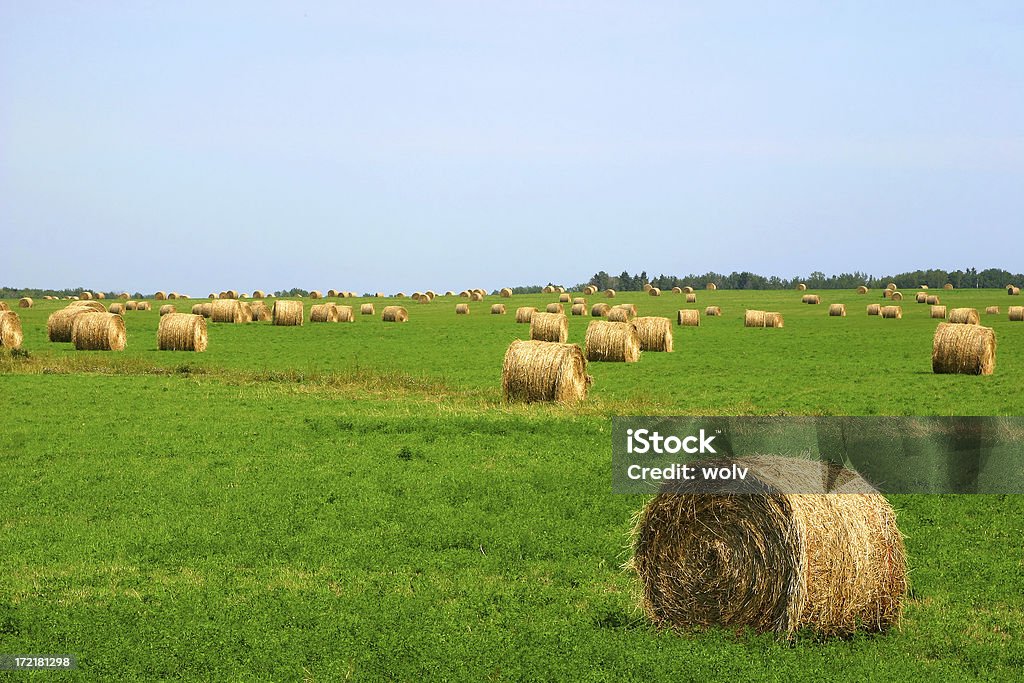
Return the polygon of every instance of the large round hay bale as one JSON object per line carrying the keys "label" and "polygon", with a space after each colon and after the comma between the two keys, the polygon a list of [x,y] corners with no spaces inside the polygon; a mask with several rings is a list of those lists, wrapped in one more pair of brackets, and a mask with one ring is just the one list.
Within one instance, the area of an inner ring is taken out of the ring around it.
{"label": "large round hay bale", "polygon": [[957,324],[972,324],[977,325],[980,321],[980,317],[977,310],[973,308],[953,308],[949,312],[948,323]]}
{"label": "large round hay bale", "polygon": [[107,310],[107,312],[120,315],[124,314],[126,310],[124,303],[116,302],[110,304]]}
{"label": "large round hay bale", "polygon": [[598,290],[596,286],[592,285],[587,285],[582,292],[585,296],[590,296],[596,294]]}
{"label": "large round hay bale", "polygon": [[504,401],[509,402],[523,402],[552,401],[568,403],[581,401],[585,398],[591,379],[586,373],[586,360],[579,346],[571,344],[516,340],[511,343],[505,355],[502,376]]}
{"label": "large round hay bale", "polygon": [[542,288],[542,293],[547,294],[553,293],[555,292],[555,288],[553,286],[549,285]]}
{"label": "large round hay bale", "polygon": [[404,323],[408,321],[408,312],[404,307],[398,306],[386,306],[382,312],[382,322],[391,322]]}
{"label": "large round hay bale", "polygon": [[239,299],[239,293],[237,290],[229,289],[224,292],[225,296],[221,298],[235,299]]}
{"label": "large round hay bale", "polygon": [[406,297],[405,293],[400,291],[395,294],[394,297],[399,299],[404,298]]}
{"label": "large round hay bale", "polygon": [[682,288],[682,292],[686,294],[691,294],[695,292],[695,291],[694,287],[690,286],[685,286],[683,287]]}
{"label": "large round hay bale", "polygon": [[309,297],[312,299],[321,299],[322,297],[322,292],[318,290],[311,290],[313,291],[309,292]]}
{"label": "large round hay bale", "polygon": [[884,306],[881,310],[881,318],[898,319],[902,318],[902,306]]}
{"label": "large round hay bale", "polygon": [[1020,295],[1020,288],[1015,286],[1011,286],[1007,288],[1007,294],[1012,296],[1016,296]]}
{"label": "large round hay bale", "polygon": [[696,293],[687,293],[686,296],[686,303],[696,303],[697,301],[697,297]]}
{"label": "large round hay bale", "polygon": [[650,284],[648,283],[644,283],[646,284],[643,284],[642,288],[644,292],[649,292],[654,287]]}
{"label": "large round hay bale", "polygon": [[236,299],[217,299],[212,302],[210,320],[215,323],[243,323],[246,314],[243,312],[241,302]]}
{"label": "large round hay bale", "polygon": [[680,287],[676,286],[671,289],[672,294],[681,294],[683,290]]}
{"label": "large round hay bale", "polygon": [[941,302],[939,296],[935,295],[928,295],[926,299],[926,304],[934,306],[935,305],[939,305]]}
{"label": "large round hay bale", "polygon": [[994,329],[973,324],[940,323],[937,328],[933,340],[932,367],[935,374],[956,374],[989,375],[994,372],[996,357],[996,338]]}
{"label": "large round hay bale", "polygon": [[208,341],[208,336],[206,320],[202,315],[180,313],[171,313],[161,318],[158,328],[157,338],[159,350],[203,352],[207,349]]}
{"label": "large round hay bale", "polygon": [[891,282],[887,284],[886,289],[887,289],[891,291],[896,291],[898,288],[896,283]]}
{"label": "large round hay bale", "polygon": [[538,312],[531,315],[530,326],[530,340],[562,343],[566,342],[568,337],[568,324],[567,317],[562,313]]}
{"label": "large round hay bale", "polygon": [[211,301],[206,303],[202,304],[202,308],[201,313],[203,317],[208,319],[212,317],[212,312],[213,304]]}
{"label": "large round hay bale", "polygon": [[79,316],[89,314],[94,314],[98,312],[89,307],[77,306],[69,306],[52,313],[47,320],[47,332],[49,341],[54,342],[70,342],[72,339],[72,333],[74,320]]}
{"label": "large round hay bale", "polygon": [[571,297],[568,293],[564,293],[559,295],[559,303],[570,303],[571,301]]}
{"label": "large round hay bale", "polygon": [[857,288],[856,293],[861,295],[866,294],[870,291],[868,289],[867,287],[862,285]]}
{"label": "large round hay bale", "polygon": [[[426,296],[430,298],[432,300],[436,298],[437,296],[436,292],[434,292],[434,291],[429,289],[424,292]],[[354,292],[353,294],[352,292],[353,296],[355,296]],[[511,293],[511,290],[508,291]]]}
{"label": "large round hay bale", "polygon": [[651,296],[661,296],[661,291],[658,287],[653,287],[648,290],[648,294]]}
{"label": "large round hay bale", "polygon": [[654,625],[685,630],[716,627],[791,635],[804,628],[825,636],[848,636],[858,631],[884,631],[899,625],[908,585],[905,549],[892,506],[856,473],[845,469],[839,473],[840,488],[827,492],[828,464],[819,461],[760,455],[733,461],[723,460],[712,465],[746,467],[750,494],[737,495],[723,483],[718,494],[705,482],[673,482],[648,502],[637,517],[632,536],[633,557],[628,564],[640,580],[642,609]]}
{"label": "large round hay bale", "polygon": [[456,305],[455,310],[456,315],[467,315],[470,313],[469,304],[461,303]]}
{"label": "large round hay bale", "polygon": [[124,349],[126,345],[126,332],[123,318],[119,315],[108,313],[94,312],[90,314],[75,317],[72,327],[71,341],[77,350],[106,350],[119,351]]}
{"label": "large round hay bale", "polygon": [[[632,320],[633,325],[637,330],[641,351],[662,352],[673,352],[673,333],[670,319],[663,317],[637,317]],[[699,312],[693,311],[698,314],[697,321],[699,326]]]}
{"label": "large round hay bale", "polygon": [[160,301],[161,301],[166,299],[166,293],[162,291],[157,291],[154,295],[154,299]]}
{"label": "large round hay bale", "polygon": [[108,312],[105,306],[101,303],[97,301],[74,301],[69,304],[69,307],[78,307],[87,308],[99,312]]}
{"label": "large round hay bale", "polygon": [[834,303],[829,305],[829,317],[846,317],[847,312],[845,304],[838,303]]}
{"label": "large round hay bale", "polygon": [[884,289],[882,293],[884,299],[888,299],[892,296],[893,290],[888,289]]}
{"label": "large round hay bale", "polygon": [[259,322],[272,320],[272,311],[263,300],[256,300],[247,304],[250,310],[253,321]]}
{"label": "large round hay bale", "polygon": [[87,291],[82,291],[79,296],[81,300],[91,300],[93,299],[93,295],[91,292]]}
{"label": "large round hay bale", "polygon": [[611,306],[606,303],[595,303],[591,308],[591,315],[594,317],[603,317],[607,316]]}
{"label": "large round hay bale", "polygon": [[469,297],[472,302],[482,301],[484,299],[484,295],[477,291],[473,291],[475,292],[471,292]]}
{"label": "large round hay bale", "polygon": [[573,304],[571,308],[571,314],[574,316],[585,316],[587,313],[587,308],[585,304],[581,304]]}
{"label": "large round hay bale", "polygon": [[506,308],[504,304],[497,303],[492,305],[490,311],[492,315],[506,315]]}
{"label": "large round hay bale", "polygon": [[797,284],[796,289],[798,291],[806,291],[807,287],[805,283],[801,283]]}
{"label": "large round hay bale", "polygon": [[516,311],[515,323],[530,323],[533,315],[538,310],[534,307],[519,307]]}
{"label": "large round hay bale", "polygon": [[338,290],[332,288],[328,290],[327,295],[328,298],[338,298],[339,294]]}
{"label": "large round hay bale", "polygon": [[921,304],[927,304],[928,295],[927,293],[922,291],[923,292],[917,292],[915,296],[915,302]]}
{"label": "large round hay bale", "polygon": [[780,328],[784,327],[784,321],[782,313],[757,310],[745,310],[744,327],[774,328]]}
{"label": "large round hay bale", "polygon": [[468,298],[472,295],[471,294],[468,290],[463,290],[463,291],[459,293],[459,296],[463,298]]}
{"label": "large round hay bale", "polygon": [[[192,305],[191,312],[194,315],[198,315],[203,316],[203,304],[197,304]],[[116,312],[112,310],[111,312]]]}
{"label": "large round hay bale", "polygon": [[161,317],[165,316],[169,314],[176,313],[176,309],[175,305],[170,304],[166,304],[161,306],[159,310],[159,314]]}
{"label": "large round hay bale", "polygon": [[148,311],[152,310],[152,306],[150,302],[146,301],[139,301],[137,304],[137,311]]}
{"label": "large round hay bale", "polygon": [[546,306],[546,312],[551,313],[564,313],[564,306],[560,303],[551,303]]}
{"label": "large round hay bale", "polygon": [[375,306],[371,303],[365,303],[360,306],[360,315],[375,315]]}
{"label": "large round hay bale", "polygon": [[276,326],[302,326],[304,322],[304,306],[301,301],[287,300],[276,300],[272,310],[272,324]]}
{"label": "large round hay bale", "polygon": [[335,303],[326,303],[324,304],[315,304],[311,306],[309,319],[311,323],[329,323],[338,322],[338,312]]}
{"label": "large round hay bale", "polygon": [[605,297],[609,298],[613,298],[617,295],[616,294],[615,290],[611,289],[606,289],[604,293]]}
{"label": "large round hay bale", "polygon": [[680,326],[700,326],[700,314],[699,310],[693,309],[681,309],[677,311],[677,324]]}
{"label": "large round hay bale", "polygon": [[105,300],[106,296],[104,292],[98,292],[94,294],[95,298],[99,300]]}
{"label": "large round hay bale", "polygon": [[1008,317],[1009,321],[1018,321],[1016,322],[1024,321],[1024,306],[1010,306],[1008,309]]}
{"label": "large round hay bale", "polygon": [[632,309],[625,307],[616,306],[609,309],[607,313],[607,320],[611,322],[629,322],[634,316]]}
{"label": "large round hay bale", "polygon": [[988,315],[998,315],[1000,312],[1000,306],[990,306],[986,308],[985,313]]}
{"label": "large round hay bale", "polygon": [[246,324],[253,322],[253,312],[250,303],[246,301],[239,301],[240,307],[242,315],[241,320],[235,321]]}
{"label": "large round hay bale", "polygon": [[947,310],[946,306],[942,305],[936,305],[930,307],[930,318],[935,319],[945,319],[947,314]]}
{"label": "large round hay bale", "polygon": [[16,312],[8,310],[0,311],[0,347],[16,350],[21,348],[24,337],[20,318]]}
{"label": "large round hay bale", "polygon": [[253,291],[252,296],[253,299],[261,299],[265,298],[265,294],[264,291],[258,289]]}
{"label": "large round hay bale", "polygon": [[572,301],[572,305],[581,304],[586,305],[586,299],[582,297],[575,297]]}
{"label": "large round hay bale", "polygon": [[801,301],[802,303],[815,305],[820,304],[820,296],[818,295],[811,294],[802,296]]}
{"label": "large round hay bale", "polygon": [[119,298],[126,300],[131,298],[131,295],[127,292],[123,292],[119,294]]}
{"label": "large round hay bale", "polygon": [[502,288],[499,293],[500,296],[504,298],[509,298],[511,297],[513,293],[511,289],[509,288]]}
{"label": "large round hay bale", "polygon": [[34,303],[33,299],[30,297],[23,297],[19,299],[18,307],[23,308],[31,308]]}
{"label": "large round hay bale", "polygon": [[640,338],[635,328],[630,323],[609,323],[605,321],[592,321],[587,328],[587,335],[584,342],[584,352],[588,360],[595,360],[601,362],[635,362],[640,359]]}
{"label": "large round hay bale", "polygon": [[423,294],[417,291],[416,291],[409,297],[413,300],[418,302],[423,295]]}
{"label": "large round hay bale", "polygon": [[946,283],[943,287],[944,290],[949,291],[953,290],[954,286],[950,283]]}
{"label": "large round hay bale", "polygon": [[714,283],[707,283],[705,288],[709,291],[713,291],[717,290],[717,285]]}
{"label": "large round hay bale", "polygon": [[138,310],[138,301],[130,300],[125,303],[125,307],[126,311],[134,311]]}
{"label": "large round hay bale", "polygon": [[867,307],[867,316],[880,316],[881,312],[881,304],[869,304]]}
{"label": "large round hay bale", "polygon": [[343,305],[336,305],[336,322],[341,323],[351,323],[355,322],[355,314],[353,306]]}
{"label": "large round hay bale", "polygon": [[714,317],[716,316],[720,317],[722,315],[721,308],[717,306],[710,306],[705,309],[705,316],[710,316]]}

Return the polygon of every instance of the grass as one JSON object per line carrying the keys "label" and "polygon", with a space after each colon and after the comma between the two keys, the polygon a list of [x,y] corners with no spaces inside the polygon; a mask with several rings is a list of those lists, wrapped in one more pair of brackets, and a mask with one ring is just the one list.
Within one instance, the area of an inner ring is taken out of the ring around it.
{"label": "grass", "polygon": [[[802,306],[796,292],[701,292],[696,306],[721,305],[723,318],[703,318],[700,329],[675,328],[675,354],[645,354],[639,364],[592,364],[593,394],[581,408],[500,404],[500,361],[508,342],[527,333],[511,316],[489,316],[490,299],[471,305],[471,316],[455,316],[453,299],[408,305],[412,321],[398,326],[361,316],[354,324],[211,326],[208,353],[156,352],[156,312],[128,314],[128,349],[122,353],[80,352],[44,340],[49,301],[22,313],[26,354],[0,353],[3,413],[0,520],[0,653],[69,652],[80,658],[76,679],[406,680],[421,677],[461,680],[584,679],[1011,679],[1024,667],[1023,496],[894,496],[912,567],[913,591],[900,632],[820,642],[805,634],[792,643],[716,630],[689,636],[654,631],[635,610],[630,576],[622,571],[630,519],[644,498],[610,494],[610,416],[618,414],[1016,414],[1024,325],[994,320],[1001,350],[994,377],[932,376],[928,307],[905,301],[903,321],[871,319],[858,312],[876,296],[822,292],[822,306]],[[783,311],[783,330],[745,330],[741,325],[744,306]],[[1005,292],[942,292],[943,304],[1005,307]],[[673,316],[681,296],[619,295],[647,314]],[[545,304],[552,296],[513,297],[509,307]],[[588,319],[572,318],[569,338],[581,343]],[[847,319],[827,317],[827,302],[847,302]]]}

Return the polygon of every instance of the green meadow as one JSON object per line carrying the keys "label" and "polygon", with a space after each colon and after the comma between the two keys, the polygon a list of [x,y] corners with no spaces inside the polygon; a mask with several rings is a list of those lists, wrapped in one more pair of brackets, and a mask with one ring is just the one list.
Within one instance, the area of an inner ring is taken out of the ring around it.
{"label": "green meadow", "polygon": [[[891,496],[906,541],[912,589],[899,631],[830,641],[803,634],[792,640],[720,630],[684,635],[652,629],[636,607],[635,582],[625,570],[631,520],[646,498],[611,494],[611,418],[616,415],[1021,415],[1024,323],[1007,321],[1006,306],[1024,302],[1000,290],[934,291],[948,308],[1000,306],[1000,315],[981,315],[998,337],[996,372],[986,377],[933,375],[930,359],[936,320],[906,290],[901,321],[866,316],[866,304],[883,302],[880,292],[820,291],[821,305],[804,305],[794,291],[701,291],[692,305],[681,295],[622,292],[613,300],[591,295],[586,302],[635,303],[640,314],[672,317],[679,308],[722,307],[722,317],[704,317],[697,328],[674,327],[674,353],[644,353],[638,364],[590,363],[593,382],[587,401],[577,406],[502,404],[501,361],[511,340],[528,337],[528,325],[514,323],[516,306],[543,307],[558,295],[489,296],[457,317],[458,297],[441,297],[426,305],[405,299],[409,323],[381,323],[382,299],[338,299],[358,311],[354,324],[309,324],[294,326],[209,324],[209,350],[202,354],[157,351],[158,310],[125,313],[129,344],[124,352],[84,352],[46,340],[46,317],[66,302],[41,302],[20,312],[25,338],[22,352],[0,351],[0,545],[0,654],[74,654],[80,665],[75,673],[8,674],[12,679],[123,680],[609,680],[1010,680],[1024,672],[1024,496]],[[744,329],[746,307],[782,312],[783,329]],[[570,342],[582,344],[589,317],[570,317]],[[847,303],[847,318],[828,317],[829,303]],[[364,302],[376,304],[376,316],[357,315]],[[507,315],[490,315],[492,303],[507,305]],[[172,302],[184,313],[199,300]]]}

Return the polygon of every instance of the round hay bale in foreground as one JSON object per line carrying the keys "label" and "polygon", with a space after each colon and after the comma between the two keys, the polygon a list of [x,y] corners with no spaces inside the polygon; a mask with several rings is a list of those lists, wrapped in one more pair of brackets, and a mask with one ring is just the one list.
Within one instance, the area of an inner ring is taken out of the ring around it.
{"label": "round hay bale in foreground", "polygon": [[829,305],[829,317],[846,317],[847,313],[845,304],[838,303],[834,303]]}
{"label": "round hay bale in foreground", "polygon": [[138,310],[138,302],[132,300],[128,300],[125,305],[125,309],[128,311],[133,311]]}
{"label": "round hay bale in foreground", "polygon": [[398,306],[386,306],[382,312],[382,322],[391,322],[404,323],[408,321],[408,312],[404,307]]}
{"label": "round hay bale in foreground", "polygon": [[805,283],[799,283],[796,287],[797,292],[798,291],[806,291],[807,287]]}
{"label": "round hay bale in foreground", "polygon": [[23,297],[19,299],[18,307],[23,308],[31,308],[34,303],[33,299],[30,297]]}
{"label": "round hay bale in foreground", "polygon": [[880,316],[881,312],[881,304],[869,304],[867,307],[867,316]]}
{"label": "round hay bale in foreground", "polygon": [[236,299],[217,299],[212,302],[210,320],[215,323],[243,323],[245,315],[242,309],[241,302]]}
{"label": "round hay bale in foreground", "polygon": [[931,305],[939,305],[941,302],[939,296],[935,295],[928,295],[926,299],[926,304]]}
{"label": "round hay bale in foreground", "polygon": [[611,289],[606,289],[604,293],[605,297],[609,298],[613,298],[617,295],[616,294],[615,290]]}
{"label": "round hay bale in foreground", "polygon": [[998,315],[1000,312],[1000,306],[990,306],[986,308],[985,313],[989,315]]}
{"label": "round hay bale in foreground", "polygon": [[606,317],[611,307],[608,303],[595,303],[591,308],[591,315],[594,317]]}
{"label": "round hay bale in foreground", "polygon": [[705,309],[705,316],[722,316],[721,308],[717,306],[710,306]]}
{"label": "round hay bale in foreground", "polygon": [[945,319],[947,314],[947,307],[943,305],[937,305],[935,306],[931,306],[930,311],[930,317],[934,319]]}
{"label": "round hay bale in foreground", "polygon": [[648,294],[651,296],[661,296],[661,291],[658,287],[653,287],[648,290]]}
{"label": "round hay bale in foreground", "polygon": [[629,323],[594,320],[590,323],[587,329],[585,337],[585,356],[588,361],[603,362],[638,362],[641,351],[639,337],[635,327]]}
{"label": "round hay bale in foreground", "polygon": [[511,343],[505,355],[502,374],[503,394],[505,402],[523,402],[552,401],[567,403],[582,401],[586,396],[591,379],[586,373],[586,360],[579,346],[572,344],[517,340]]}
{"label": "round hay bale in foreground", "polygon": [[504,304],[492,304],[490,311],[492,315],[502,315],[506,314],[506,308]]}
{"label": "round hay bale in foreground", "polygon": [[820,304],[820,296],[818,295],[811,294],[802,296],[801,301],[802,303],[815,305]]}
{"label": "round hay bale in foreground", "polygon": [[856,293],[861,295],[865,294],[869,291],[867,287],[862,285],[862,286],[857,287]]}
{"label": "round hay bale in foreground", "polygon": [[470,313],[469,304],[461,303],[456,305],[455,310],[456,315],[467,315]]}
{"label": "round hay bale in foreground", "polygon": [[165,304],[160,307],[159,311],[159,315],[162,317],[172,313],[176,313],[176,307],[171,304]]}
{"label": "round hay bale in foreground", "polygon": [[699,310],[693,309],[680,309],[677,313],[677,324],[680,326],[700,326],[700,314]]}
{"label": "round hay bale in foreground", "polygon": [[72,327],[71,341],[77,350],[102,350],[121,351],[126,347],[126,332],[123,318],[116,314],[94,312],[86,315],[77,316],[74,320]]}
{"label": "round hay bale in foreground", "polygon": [[926,292],[918,292],[915,296],[916,303],[922,304],[926,304],[928,296]]}
{"label": "round hay bale in foreground", "polygon": [[107,312],[122,315],[124,314],[126,309],[124,303],[116,302],[109,305]]}
{"label": "round hay bale in foreground", "polygon": [[571,300],[571,296],[567,293],[563,293],[559,295],[559,303],[569,303]]}
{"label": "round hay bale in foreground", "polygon": [[881,310],[881,318],[898,319],[902,318],[902,306],[884,306]]}
{"label": "round hay bale in foreground", "polygon": [[533,315],[538,310],[534,307],[519,307],[516,311],[515,323],[530,323]]}
{"label": "round hay bale in foreground", "polygon": [[341,323],[351,323],[355,322],[354,306],[342,305],[336,305],[336,322]]}
{"label": "round hay bale in foreground", "polygon": [[276,300],[272,310],[272,324],[276,326],[302,326],[304,322],[304,307],[302,301],[286,300]]}
{"label": "round hay bale in foreground", "polygon": [[16,312],[8,310],[0,311],[0,347],[6,348],[14,350],[20,349],[24,339],[20,318]]}
{"label": "round hay bale in foreground", "polygon": [[980,317],[977,310],[973,308],[953,308],[949,313],[949,323],[956,324],[972,324],[977,325],[980,321]]}
{"label": "round hay bale in foreground", "polygon": [[950,283],[946,283],[943,287],[944,290],[949,291],[953,290],[954,286]]}
{"label": "round hay bale in foreground", "polygon": [[[664,352],[673,352],[673,333],[670,319],[662,317],[637,317],[631,322],[637,330],[641,351]],[[697,318],[697,323],[699,326],[699,312],[693,311]]]}
{"label": "round hay bale in foreground", "polygon": [[994,372],[996,357],[996,338],[994,329],[973,324],[939,323],[933,338],[932,367],[935,374],[946,374],[990,375]]}
{"label": "round hay bale in foreground", "polygon": [[1016,322],[1024,321],[1024,306],[1010,306],[1008,309],[1008,317],[1009,321],[1018,321]]}
{"label": "round hay bale in foreground", "polygon": [[571,308],[571,314],[574,316],[582,316],[586,315],[587,311],[586,305],[581,303],[573,304]]}
{"label": "round hay bale in foreground", "polygon": [[97,313],[98,312],[90,308],[79,306],[69,306],[52,313],[47,320],[47,332],[49,341],[54,342],[71,342],[72,338],[73,323],[78,316]]}
{"label": "round hay bale in foreground", "polygon": [[546,306],[546,313],[556,313],[560,314],[564,313],[564,306],[560,303],[551,303]]}
{"label": "round hay bale in foreground", "polygon": [[568,337],[568,326],[567,317],[562,313],[536,312],[531,316],[530,325],[530,336],[531,340],[548,342],[565,343]]}
{"label": "round hay bale in foreground", "polygon": [[208,336],[206,320],[202,315],[179,313],[171,313],[161,318],[158,328],[157,338],[159,350],[203,352],[208,348]]}
{"label": "round hay bale in foreground", "polygon": [[904,298],[902,293],[897,291],[893,291],[890,297],[892,301],[900,301]]}
{"label": "round hay bale in foreground", "polygon": [[263,300],[256,300],[247,304],[249,308],[253,322],[268,321],[272,320],[272,311]]}
{"label": "round hay bale in foreground", "polygon": [[509,288],[503,288],[499,291],[499,295],[503,298],[510,298],[514,292]]}
{"label": "round hay bale in foreground", "polygon": [[375,315],[375,306],[371,303],[365,303],[360,306],[360,315]]}
{"label": "round hay bale in foreground", "polygon": [[315,304],[311,306],[309,319],[311,323],[329,323],[338,322],[338,312],[335,303],[326,303],[324,304]]}
{"label": "round hay bale in foreground", "polygon": [[686,481],[667,485],[638,513],[632,535],[633,555],[628,565],[640,580],[642,610],[656,626],[685,630],[718,627],[791,635],[806,628],[825,636],[848,636],[858,631],[884,631],[899,625],[908,586],[905,549],[892,506],[859,476],[845,469],[838,480],[845,482],[835,493],[825,493],[828,465],[819,461],[760,455],[734,461],[747,469],[751,494],[696,492]]}

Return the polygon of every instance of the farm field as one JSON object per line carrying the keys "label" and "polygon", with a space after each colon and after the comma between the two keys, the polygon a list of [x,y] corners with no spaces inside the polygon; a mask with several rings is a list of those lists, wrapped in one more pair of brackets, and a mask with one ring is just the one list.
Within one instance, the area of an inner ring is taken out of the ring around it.
{"label": "farm field", "polygon": [[[299,327],[209,324],[209,350],[200,354],[156,350],[157,310],[125,313],[129,345],[124,352],[84,352],[46,340],[46,318],[67,302],[41,302],[21,310],[25,353],[0,352],[0,469],[6,494],[0,497],[0,590],[0,652],[66,652],[79,656],[79,670],[67,678],[300,680],[448,678],[459,680],[587,679],[594,680],[824,679],[1007,680],[1024,670],[1024,496],[892,496],[906,540],[912,588],[901,631],[825,642],[803,634],[793,642],[716,630],[686,636],[653,630],[635,606],[633,578],[624,571],[631,520],[645,498],[610,494],[610,417],[617,415],[1020,415],[1020,379],[1024,372],[1024,323],[1007,321],[1006,306],[1022,303],[1001,290],[936,291],[947,308],[1000,306],[1000,314],[980,316],[999,339],[994,376],[933,375],[930,360],[935,321],[906,289],[901,321],[865,316],[866,304],[883,302],[880,292],[827,291],[818,305],[804,305],[795,291],[699,291],[694,305],[671,293],[587,297],[587,303],[635,303],[641,315],[675,316],[677,309],[721,306],[721,318],[701,317],[700,328],[674,327],[674,353],[645,353],[637,364],[592,363],[590,397],[580,406],[502,404],[501,361],[511,340],[528,338],[528,325],[514,323],[516,306],[543,307],[558,295],[490,296],[456,317],[457,297],[441,297],[426,305],[405,299],[409,323],[383,324],[380,299],[336,299],[342,305],[376,304],[377,312],[348,324],[310,324]],[[744,329],[746,307],[782,312],[783,329]],[[581,344],[590,315],[569,318],[569,341]],[[830,303],[846,303],[847,318],[828,317]],[[506,303],[507,315],[490,315],[492,303]],[[170,302],[186,313],[197,300]]]}

